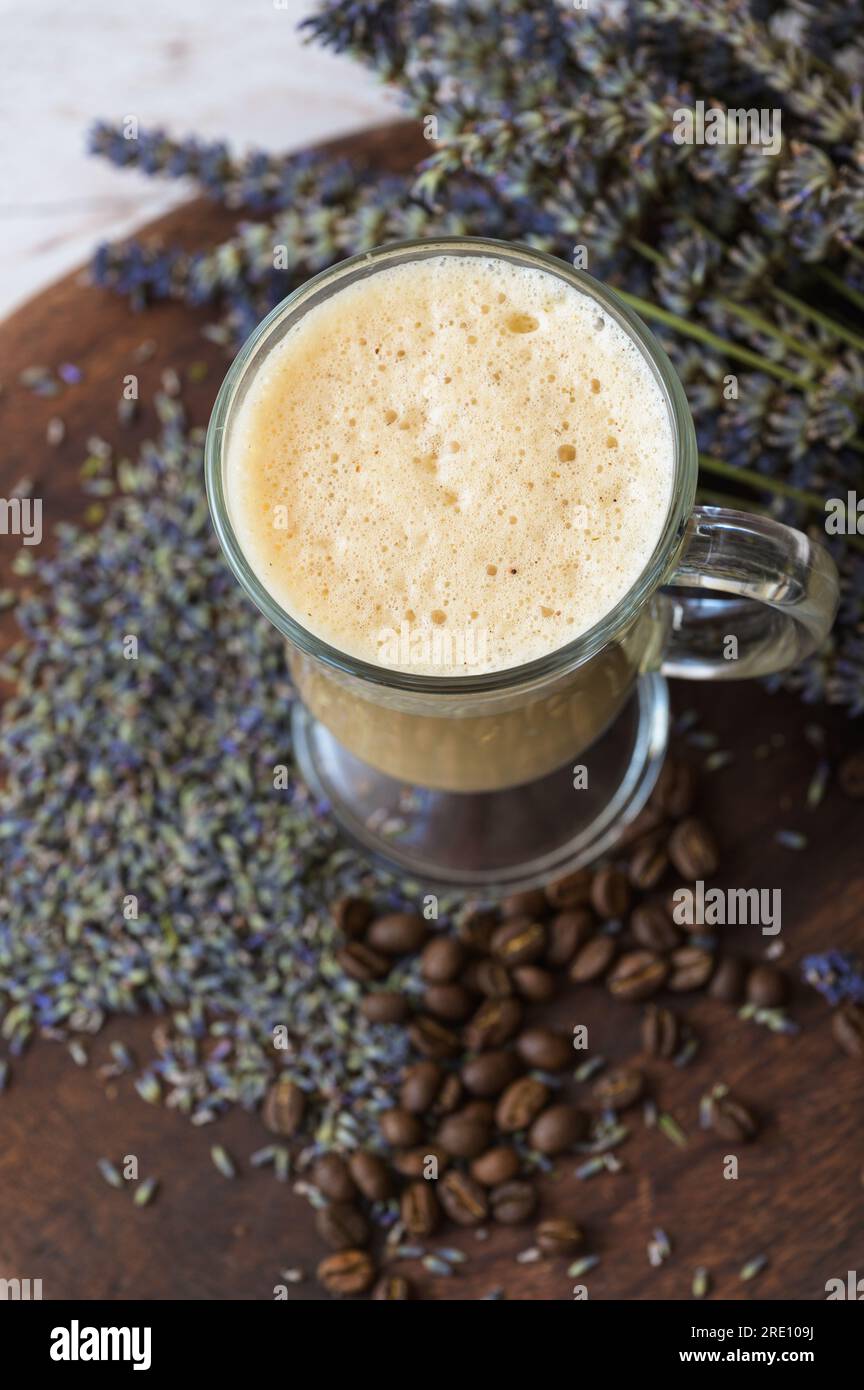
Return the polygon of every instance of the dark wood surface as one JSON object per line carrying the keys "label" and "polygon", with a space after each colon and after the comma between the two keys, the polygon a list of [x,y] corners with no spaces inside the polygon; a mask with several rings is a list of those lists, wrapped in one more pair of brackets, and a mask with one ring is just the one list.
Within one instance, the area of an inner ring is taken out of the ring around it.
{"label": "dark wood surface", "polygon": [[[632,1137],[620,1152],[625,1171],[579,1182],[572,1175],[577,1160],[561,1162],[561,1180],[546,1183],[544,1211],[577,1216],[602,1263],[586,1277],[591,1298],[687,1299],[695,1266],[711,1270],[715,1297],[823,1299],[825,1280],[864,1268],[864,1068],[837,1052],[830,1036],[827,1009],[813,992],[798,987],[790,1011],[802,1027],[798,1037],[776,1036],[703,998],[686,1008],[704,1047],[686,1070],[652,1062],[649,1069],[657,1098],[690,1136],[682,1149],[634,1119]],[[258,1117],[238,1112],[200,1131],[174,1113],[143,1104],[126,1078],[107,1087],[95,1071],[114,1037],[145,1050],[152,1020],[112,1021],[91,1045],[91,1067],[77,1069],[63,1047],[41,1042],[15,1064],[12,1084],[0,1101],[0,1277],[42,1278],[45,1298],[268,1299],[286,1267],[302,1267],[309,1277],[289,1290],[292,1298],[320,1298],[313,1274],[321,1252],[305,1200],[244,1160],[267,1137]],[[861,945],[864,896],[861,804],[845,798],[833,776],[819,811],[807,811],[804,797],[817,757],[803,730],[814,721],[825,727],[832,764],[861,742],[860,724],[751,685],[717,688],[679,684],[672,690],[675,709],[694,708],[734,761],[701,779],[701,800],[723,846],[720,886],[782,888],[784,962],[792,969],[807,951]],[[156,428],[147,403],[165,366],[207,361],[207,380],[183,389],[193,419],[204,422],[228,359],[200,335],[207,315],[168,305],[136,316],[119,300],[71,275],[19,310],[0,329],[1,493],[26,474],[44,501],[45,527],[84,510],[76,475],[89,434],[131,444]],[[453,1230],[443,1240],[471,1253],[466,1270],[448,1281],[406,1265],[424,1298],[476,1298],[498,1284],[510,1299],[570,1298],[565,1260],[519,1265],[514,1256],[532,1244],[531,1228],[492,1229],[486,1242]],[[587,987],[563,998],[547,1012],[565,1026],[587,1023],[593,1050],[620,1062],[639,1052],[639,1008],[611,1003],[601,990]],[[722,1079],[763,1116],[764,1132],[755,1145],[739,1146],[740,1178],[723,1180],[723,1155],[735,1149],[698,1129],[698,1097]],[[162,221],[155,230],[168,240],[203,246],[225,234],[230,221],[209,203],[197,200]],[[160,1177],[160,1195],[146,1210],[104,1184],[96,1169],[97,1157],[137,1154],[141,1173]],[[344,151],[395,168],[410,158],[415,136],[401,127],[340,142]],[[82,367],[85,379],[53,400],[40,399],[16,383],[21,369],[68,361]],[[145,409],[134,429],[120,429],[114,416],[124,374],[137,370]],[[208,1148],[218,1140],[240,1159],[239,1179],[227,1182],[211,1165]],[[674,1254],[660,1270],[650,1268],[645,1247],[657,1225],[670,1235]],[[767,943],[755,927],[726,928],[735,950],[758,958]],[[768,1269],[751,1285],[737,1279],[743,1261],[762,1252],[771,1258]],[[9,569],[18,541],[0,538],[0,584],[20,584]],[[780,826],[807,834],[805,853],[782,848],[773,837]],[[65,419],[67,438],[57,449],[45,444],[46,423],[55,414]],[[146,337],[158,344],[153,360],[132,368],[134,348]],[[753,754],[774,735],[779,746],[763,761]],[[3,615],[0,644],[11,640],[15,622]]]}

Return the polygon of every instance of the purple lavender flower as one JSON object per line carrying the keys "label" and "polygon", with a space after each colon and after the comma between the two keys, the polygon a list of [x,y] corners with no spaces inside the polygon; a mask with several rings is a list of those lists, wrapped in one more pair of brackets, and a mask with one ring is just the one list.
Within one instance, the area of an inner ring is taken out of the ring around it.
{"label": "purple lavender flower", "polygon": [[804,958],[801,966],[803,979],[814,988],[834,1007],[845,1001],[864,1003],[864,969],[860,960],[850,953],[833,949],[821,954],[814,954]]}

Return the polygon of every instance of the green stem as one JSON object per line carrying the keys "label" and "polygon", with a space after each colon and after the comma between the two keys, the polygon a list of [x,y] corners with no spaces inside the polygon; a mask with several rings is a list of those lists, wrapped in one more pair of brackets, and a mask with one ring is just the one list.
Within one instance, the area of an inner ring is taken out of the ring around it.
{"label": "green stem", "polygon": [[[768,319],[754,310],[727,298],[717,299],[716,303],[732,316],[738,318],[766,336],[772,337],[796,355],[808,358],[825,371],[833,364],[825,356],[816,349],[807,344],[801,344],[791,335],[780,329]],[[629,243],[634,250],[644,258],[659,266],[668,266],[668,261],[654,248],[637,238],[633,238]]]}
{"label": "green stem", "polygon": [[644,317],[666,325],[731,359],[740,361],[803,391],[809,391],[813,385],[812,381],[737,344],[733,344],[707,329],[629,292],[617,288],[617,295]]}
{"label": "green stem", "polygon": [[849,300],[855,307],[864,312],[864,294],[848,285],[840,276],[824,267],[816,267],[816,274],[837,293]]}
{"label": "green stem", "polygon": [[716,457],[700,453],[699,458],[700,468],[707,472],[739,481],[797,502],[811,510],[824,514],[825,507],[824,502],[817,494],[803,490],[774,477],[769,477],[748,468],[736,466]]}
{"label": "green stem", "polygon": [[699,467],[704,469],[708,473],[717,473],[722,478],[735,478],[740,482],[747,482],[755,488],[763,488],[768,492],[774,492],[782,498],[787,498],[817,512],[825,512],[825,502],[814,492],[804,492],[804,488],[797,488],[788,482],[783,482],[781,478],[767,478],[764,473],[757,473],[756,468],[740,468],[732,463],[726,463],[726,459],[718,459],[709,453],[699,453]]}
{"label": "green stem", "polygon": [[[837,337],[850,342],[854,346],[864,349],[864,340],[843,325],[805,303],[787,291],[769,285],[770,293],[780,301],[795,309],[804,316],[812,319]],[[847,298],[860,309],[864,310],[864,296],[846,285],[842,278],[822,267],[815,267],[816,273],[839,293]],[[726,252],[729,248],[722,238],[707,228],[695,217],[688,215],[682,219],[696,231],[714,240]]]}
{"label": "green stem", "polygon": [[[744,499],[719,491],[700,487],[697,488],[696,499],[697,503],[718,506],[735,510],[754,511],[761,515],[771,515],[770,509],[764,505],[750,499]],[[864,553],[864,537],[856,534],[846,535],[847,546]],[[732,470],[737,473],[742,470]]]}
{"label": "green stem", "polygon": [[629,244],[635,251],[646,259],[658,265],[665,266],[667,263],[666,258],[657,250],[638,238],[631,238]]}
{"label": "green stem", "polygon": [[735,510],[747,509],[755,511],[761,514],[770,514],[770,509],[763,504],[747,499],[742,499],[729,494],[707,488],[697,487],[696,498],[697,503],[719,506]]}
{"label": "green stem", "polygon": [[722,299],[717,302],[725,311],[749,324],[756,330],[774,338],[789,348],[794,354],[808,358],[824,370],[828,370],[834,364],[817,349],[808,344],[799,343],[792,335],[779,328],[758,312],[729,299]]}
{"label": "green stem", "polygon": [[[782,304],[824,328],[834,336],[848,343],[860,351],[864,351],[864,338],[842,325],[837,323],[827,315],[807,304],[796,296],[782,289],[774,287],[770,290],[772,295]],[[864,306],[864,298],[861,305]]]}

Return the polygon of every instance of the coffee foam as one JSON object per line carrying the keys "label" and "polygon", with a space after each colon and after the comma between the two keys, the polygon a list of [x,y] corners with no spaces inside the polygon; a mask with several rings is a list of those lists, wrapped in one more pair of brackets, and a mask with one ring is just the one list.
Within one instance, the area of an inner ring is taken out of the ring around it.
{"label": "coffee foam", "polygon": [[303,626],[344,653],[378,664],[441,676],[506,669],[550,653],[593,626],[625,595],[649,562],[670,505],[674,438],[661,391],[636,345],[594,301],[549,272],[492,258],[439,256],[383,269],[349,285],[308,312],[265,357],[231,425],[225,485],[232,524],[252,569],[277,602]]}

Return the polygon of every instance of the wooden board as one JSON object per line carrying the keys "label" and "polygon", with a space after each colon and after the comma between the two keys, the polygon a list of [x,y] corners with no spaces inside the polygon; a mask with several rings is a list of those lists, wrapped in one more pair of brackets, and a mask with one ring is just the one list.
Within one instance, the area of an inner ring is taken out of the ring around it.
{"label": "wooden board", "polygon": [[[864,1067],[837,1053],[829,1034],[827,1010],[812,992],[800,988],[791,1010],[803,1028],[798,1038],[775,1036],[707,999],[687,1011],[705,1045],[689,1069],[650,1065],[657,1096],[690,1136],[683,1149],[635,1121],[634,1137],[622,1151],[626,1170],[579,1183],[565,1161],[560,1182],[549,1183],[545,1211],[577,1216],[602,1262],[587,1278],[591,1298],[686,1299],[696,1265],[710,1268],[716,1297],[821,1300],[826,1280],[864,1267]],[[126,1079],[106,1091],[95,1072],[114,1037],[145,1049],[151,1023],[113,1020],[92,1044],[92,1068],[77,1069],[63,1048],[44,1043],[15,1065],[13,1084],[0,1101],[0,1277],[42,1278],[45,1298],[267,1299],[289,1265],[312,1272],[322,1254],[307,1204],[265,1171],[245,1170],[235,1183],[222,1179],[209,1162],[209,1145],[219,1140],[241,1159],[265,1140],[260,1120],[238,1111],[202,1132],[173,1113],[144,1105]],[[861,743],[860,724],[751,685],[717,688],[678,684],[672,692],[676,709],[694,708],[735,760],[702,780],[702,799],[724,849],[719,885],[782,888],[786,962],[830,946],[860,946],[864,879],[861,805],[844,797],[834,778],[818,813],[805,809],[805,792],[817,758],[803,731],[815,719],[825,727],[832,761]],[[76,476],[87,437],[94,433],[128,446],[156,426],[146,407],[132,431],[115,424],[115,408],[136,347],[146,337],[158,345],[152,360],[138,367],[142,401],[150,400],[163,367],[207,361],[208,379],[183,390],[193,421],[204,423],[228,360],[200,335],[208,315],[169,305],[135,316],[120,300],[70,276],[25,306],[0,327],[1,495],[26,473],[44,501],[45,526],[83,511]],[[476,1298],[498,1284],[511,1299],[570,1298],[564,1260],[519,1265],[513,1257],[531,1244],[531,1228],[493,1229],[485,1243],[452,1231],[446,1239],[471,1253],[467,1270],[449,1281],[406,1266],[425,1298]],[[698,1130],[698,1097],[719,1079],[733,1087],[764,1117],[765,1133],[755,1145],[740,1148],[740,1178],[724,1181],[722,1157],[730,1148]],[[567,1027],[587,1023],[593,1049],[618,1062],[637,1054],[639,1009],[610,1003],[601,990],[586,989],[550,1007],[549,1015]],[[132,1154],[162,1183],[153,1207],[141,1210],[104,1184],[95,1167],[98,1156]],[[203,247],[226,233],[231,221],[209,202],[197,200],[149,229],[169,241]],[[417,149],[412,127],[398,126],[337,143],[333,148],[387,168],[405,167]],[[67,360],[81,367],[85,378],[54,400],[39,399],[17,384],[18,373],[34,363],[54,367]],[[674,1254],[660,1270],[650,1268],[645,1247],[657,1225],[669,1233]],[[748,927],[727,929],[742,952],[759,957],[767,940]],[[765,1252],[771,1265],[754,1284],[741,1284],[737,1272],[748,1257]],[[806,832],[808,851],[793,853],[773,840],[778,826]],[[8,569],[18,541],[0,539],[0,584],[18,584]],[[66,440],[56,449],[45,444],[46,422],[57,414],[67,423]],[[290,1289],[293,1298],[322,1297],[312,1277]],[[781,743],[769,759],[754,760],[754,750],[775,735]],[[3,616],[0,643],[8,642],[16,628]]]}

